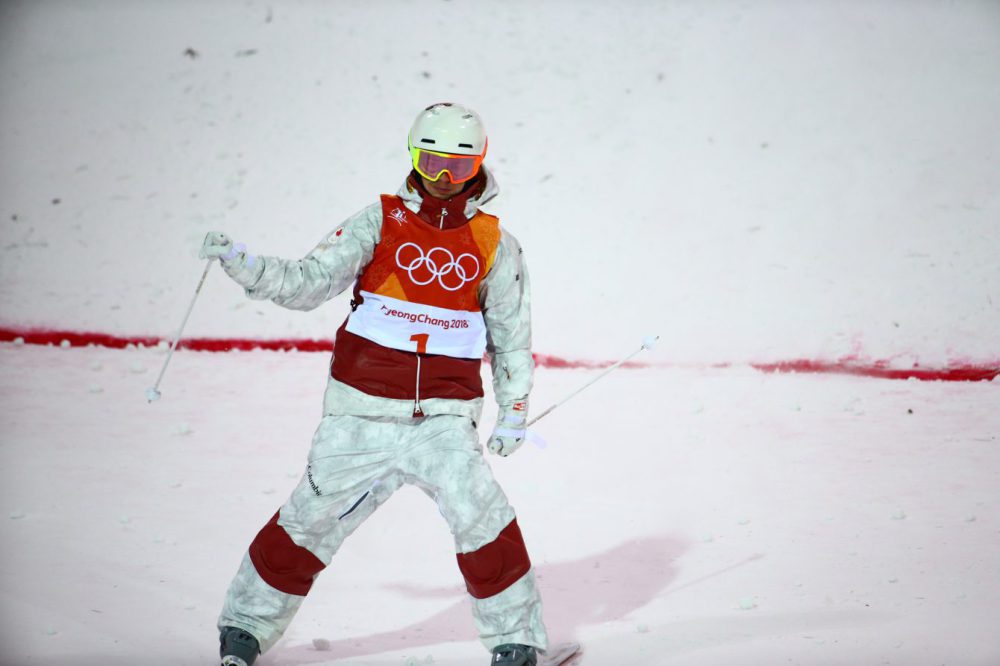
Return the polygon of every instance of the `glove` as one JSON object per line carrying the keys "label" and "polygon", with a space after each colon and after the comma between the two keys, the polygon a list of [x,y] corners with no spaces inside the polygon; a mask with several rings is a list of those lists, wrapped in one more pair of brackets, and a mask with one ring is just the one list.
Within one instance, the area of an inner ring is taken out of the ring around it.
{"label": "glove", "polygon": [[490,452],[505,457],[511,455],[522,445],[526,438],[527,426],[528,399],[524,398],[509,405],[500,406],[496,426],[488,442],[487,447]]}
{"label": "glove", "polygon": [[214,259],[218,258],[221,262],[226,262],[236,258],[243,248],[234,245],[232,241],[225,233],[212,231],[206,234],[203,244],[199,253],[200,259]]}

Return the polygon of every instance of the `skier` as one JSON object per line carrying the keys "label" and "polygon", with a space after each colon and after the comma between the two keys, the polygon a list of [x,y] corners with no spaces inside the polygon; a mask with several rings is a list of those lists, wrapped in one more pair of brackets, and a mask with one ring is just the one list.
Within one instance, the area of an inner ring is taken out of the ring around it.
{"label": "skier", "polygon": [[413,169],[396,195],[385,195],[332,231],[300,261],[253,255],[220,231],[207,234],[200,254],[204,258],[218,258],[228,275],[246,289],[246,295],[297,310],[312,310],[354,284],[351,313],[337,332],[322,419],[313,438],[304,475],[292,494],[251,543],[226,596],[218,624],[223,666],[249,666],[282,636],[320,571],[326,567],[345,539],[404,483],[414,484],[434,500],[449,525],[481,641],[492,654],[492,665],[533,666],[548,647],[538,588],[515,515],[484,458],[477,434],[484,394],[479,369],[484,352],[489,356],[499,416],[486,448],[507,457],[523,444],[534,367],[530,350],[529,283],[519,243],[480,207],[498,194],[495,178],[483,165],[488,138],[479,115],[460,104],[444,103],[430,106],[415,119],[408,140]]}

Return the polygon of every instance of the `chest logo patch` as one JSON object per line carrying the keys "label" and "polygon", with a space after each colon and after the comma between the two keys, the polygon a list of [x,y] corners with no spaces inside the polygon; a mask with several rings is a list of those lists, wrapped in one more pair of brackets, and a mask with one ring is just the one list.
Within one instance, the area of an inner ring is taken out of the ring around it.
{"label": "chest logo patch", "polygon": [[401,226],[407,221],[406,216],[403,210],[397,207],[388,215]]}

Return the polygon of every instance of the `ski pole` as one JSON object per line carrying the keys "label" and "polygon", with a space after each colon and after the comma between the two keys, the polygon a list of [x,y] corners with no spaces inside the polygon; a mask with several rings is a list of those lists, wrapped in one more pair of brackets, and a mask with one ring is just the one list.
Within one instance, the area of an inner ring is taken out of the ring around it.
{"label": "ski pole", "polygon": [[146,390],[146,395],[147,399],[150,404],[161,397],[160,391],[158,389],[177,345],[199,294],[205,281],[207,275],[213,263],[214,259],[209,259],[184,317],[174,339],[173,340],[163,366],[154,386]]}
{"label": "ski pole", "polygon": [[659,339],[658,335],[645,338],[640,347],[608,368],[603,372],[558,402],[549,407],[540,414],[527,422],[526,427],[529,427],[554,410],[559,406],[566,402],[611,372],[625,363],[633,357],[644,350],[651,350]]}

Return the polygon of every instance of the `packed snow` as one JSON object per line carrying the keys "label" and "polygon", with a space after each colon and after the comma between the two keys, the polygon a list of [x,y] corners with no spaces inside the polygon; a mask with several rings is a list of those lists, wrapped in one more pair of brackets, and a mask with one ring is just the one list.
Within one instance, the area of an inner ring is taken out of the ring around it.
{"label": "packed snow", "polygon": [[[587,650],[583,664],[666,664],[791,663],[990,664],[1000,653],[995,627],[1000,586],[1000,454],[998,450],[997,383],[896,382],[840,376],[768,375],[743,369],[617,371],[534,426],[550,443],[490,462],[515,506],[538,572],[553,640],[581,639]],[[82,664],[126,664],[148,653],[165,655],[160,663],[207,664],[216,650],[213,625],[223,594],[248,542],[299,480],[319,409],[327,359],[321,354],[178,352],[156,404],[143,399],[150,376],[132,373],[134,363],[158,367],[164,352],[1,345],[0,393],[3,397],[3,552],[4,664],[46,664],[69,653]],[[475,640],[449,534],[433,505],[414,489],[403,489],[351,538],[320,579],[286,637],[262,664],[399,664],[432,656],[435,664],[479,664],[487,657]],[[588,378],[589,372],[541,369],[533,398],[538,405],[550,405]],[[96,373],[106,389],[97,395],[87,389]]]}
{"label": "packed snow", "polygon": [[[258,253],[300,256],[343,218],[398,187],[408,168],[404,134],[419,108],[450,99],[479,109],[490,131],[489,164],[501,184],[495,212],[524,245],[532,279],[536,352],[569,358],[613,362],[637,349],[652,366],[614,371],[533,426],[536,445],[490,463],[512,501],[537,572],[552,641],[581,641],[581,664],[637,666],[763,664],[983,665],[1000,664],[1000,382],[893,381],[824,374],[764,374],[747,365],[790,359],[873,359],[895,365],[1000,364],[1000,268],[1000,5],[994,2],[478,2],[470,0],[352,3],[230,1],[185,3],[85,0],[0,3],[0,326],[171,338],[205,266],[195,256],[205,231],[224,230]],[[217,652],[216,615],[247,544],[301,478],[328,370],[325,353],[174,353],[156,401],[146,399],[167,357],[167,342],[115,350],[62,341],[38,347],[17,336],[0,349],[0,665],[212,664]],[[405,487],[351,537],[319,580],[285,638],[259,662],[264,666],[484,665],[447,527],[421,492]],[[253,301],[215,270],[193,310],[186,336],[330,338],[348,309],[344,297],[308,314]],[[537,415],[602,372],[540,367],[531,409]]]}

